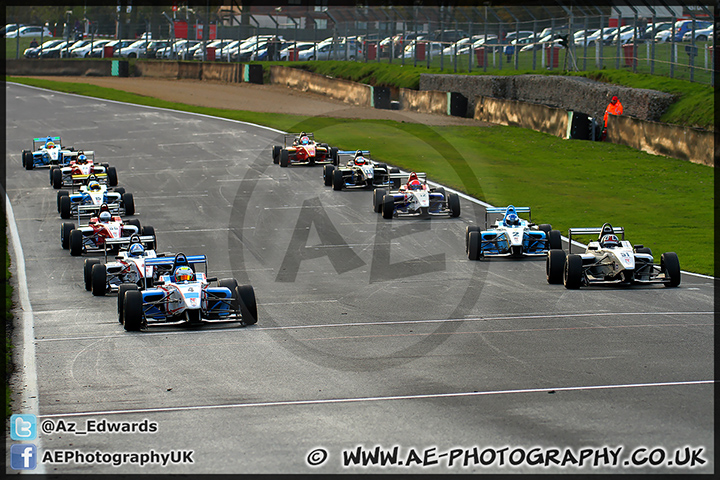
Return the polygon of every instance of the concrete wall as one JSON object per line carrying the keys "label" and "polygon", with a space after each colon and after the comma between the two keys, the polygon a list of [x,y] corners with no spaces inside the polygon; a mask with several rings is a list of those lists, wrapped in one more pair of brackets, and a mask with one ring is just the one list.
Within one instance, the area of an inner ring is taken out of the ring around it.
{"label": "concrete wall", "polygon": [[338,79],[289,67],[277,66],[270,66],[270,83],[285,85],[291,88],[323,95],[355,105],[369,107],[373,105],[373,92],[371,86],[342,79]]}
{"label": "concrete wall", "polygon": [[567,133],[568,119],[568,113],[563,109],[513,100],[501,99],[491,97],[479,96],[474,99],[474,114],[472,118],[498,124],[516,126],[527,128],[565,138]]}
{"label": "concrete wall", "polygon": [[141,76],[155,78],[171,78],[175,79],[178,78],[178,62],[174,62],[157,60],[144,60],[135,62],[135,76]]}
{"label": "concrete wall", "polygon": [[547,105],[587,114],[597,119],[602,117],[611,97],[617,94],[624,108],[624,114],[651,121],[658,121],[675,98],[670,94],[646,89],[637,89],[608,84],[581,77],[541,75],[522,75],[512,76],[421,74],[419,90],[448,91],[461,93],[469,99],[469,111],[475,111],[471,100],[479,96],[487,96]]}
{"label": "concrete wall", "polygon": [[448,108],[448,96],[446,92],[432,91],[419,91],[410,89],[400,88],[399,95],[400,109],[405,110],[426,113],[447,114]]}
{"label": "concrete wall", "polygon": [[203,63],[202,74],[202,80],[223,82],[228,83],[236,83],[242,81],[242,64],[234,63]]}

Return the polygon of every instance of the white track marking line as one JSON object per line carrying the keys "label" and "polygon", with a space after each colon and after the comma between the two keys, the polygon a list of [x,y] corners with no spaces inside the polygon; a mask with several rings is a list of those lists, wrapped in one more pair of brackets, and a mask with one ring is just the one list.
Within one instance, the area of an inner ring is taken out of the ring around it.
{"label": "white track marking line", "polygon": [[318,405],[357,403],[399,400],[412,400],[457,397],[468,397],[494,395],[580,391],[636,388],[686,386],[714,384],[715,380],[700,380],[696,381],[688,381],[645,383],[606,385],[595,385],[568,387],[551,387],[527,389],[443,393],[435,394],[402,395],[390,396],[360,397],[325,399],[243,403],[220,405],[207,405],[119,410],[113,410],[41,415],[40,418],[55,418],[89,416],[97,416],[119,414],[140,414],[200,410],[212,410],[236,408],[283,406]]}

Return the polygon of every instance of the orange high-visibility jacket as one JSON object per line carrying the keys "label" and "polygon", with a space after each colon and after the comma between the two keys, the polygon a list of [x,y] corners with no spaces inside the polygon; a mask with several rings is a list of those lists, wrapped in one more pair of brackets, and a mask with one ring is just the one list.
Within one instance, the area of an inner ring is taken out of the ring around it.
{"label": "orange high-visibility jacket", "polygon": [[607,107],[604,116],[604,125],[606,129],[607,127],[608,114],[617,115],[623,115],[623,107],[619,99],[614,106],[611,102]]}

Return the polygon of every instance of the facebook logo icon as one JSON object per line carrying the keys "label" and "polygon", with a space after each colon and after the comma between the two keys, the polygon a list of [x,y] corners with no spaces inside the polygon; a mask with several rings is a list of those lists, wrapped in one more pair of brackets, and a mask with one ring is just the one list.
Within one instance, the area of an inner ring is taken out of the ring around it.
{"label": "facebook logo icon", "polygon": [[12,440],[34,440],[37,436],[37,429],[36,416],[32,414],[14,414],[11,416],[10,431],[11,429],[10,435]]}
{"label": "facebook logo icon", "polygon": [[11,447],[11,468],[17,470],[31,470],[36,468],[37,464],[37,453],[36,446],[32,444],[13,444]]}

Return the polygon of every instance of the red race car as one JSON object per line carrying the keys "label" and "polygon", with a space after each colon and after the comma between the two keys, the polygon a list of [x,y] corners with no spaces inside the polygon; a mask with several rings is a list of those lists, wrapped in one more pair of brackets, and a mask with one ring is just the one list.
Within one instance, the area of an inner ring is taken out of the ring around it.
{"label": "red race car", "polygon": [[320,163],[338,165],[338,147],[331,147],[325,143],[319,143],[314,140],[314,134],[302,132],[298,134],[288,134],[284,135],[284,146],[274,145],[272,151],[273,163],[278,164],[282,167],[297,164],[309,165],[311,166]]}

